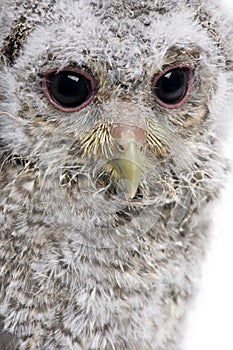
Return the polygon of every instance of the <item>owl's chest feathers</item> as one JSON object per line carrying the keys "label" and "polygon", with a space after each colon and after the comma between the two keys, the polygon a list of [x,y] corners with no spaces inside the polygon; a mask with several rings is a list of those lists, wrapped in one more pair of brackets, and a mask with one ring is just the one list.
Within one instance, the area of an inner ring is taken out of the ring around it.
{"label": "owl's chest feathers", "polygon": [[[162,315],[163,322],[172,322],[181,317],[183,312],[183,301],[191,292],[190,282],[193,274],[193,269],[205,244],[203,236],[197,228],[197,218],[199,214],[201,191],[192,196],[192,191],[187,191],[186,186],[179,187],[182,194],[179,201],[171,195],[165,186],[158,185],[154,182],[150,192],[157,200],[145,203],[139,196],[134,206],[116,195],[109,197],[100,192],[93,194],[91,185],[73,188],[62,187],[59,176],[47,179],[45,174],[41,175],[34,169],[29,169],[18,172],[13,168],[7,170],[8,176],[2,175],[2,222],[0,239],[1,255],[1,280],[5,290],[0,296],[0,304],[8,314],[15,314],[15,304],[20,310],[11,325],[13,332],[17,332],[17,328],[28,334],[28,325],[36,323],[40,333],[40,325],[45,323],[48,334],[57,334],[59,339],[71,334],[75,334],[75,340],[79,338],[86,344],[97,336],[108,337],[108,333],[114,330],[113,343],[117,338],[120,343],[119,349],[147,349],[154,338],[158,315]],[[135,335],[144,344],[135,343]],[[122,334],[127,334],[127,338],[122,338]],[[127,345],[131,340],[133,345]],[[82,348],[92,348],[86,345]]]}
{"label": "owl's chest feathers", "polygon": [[[34,172],[29,171],[17,177],[1,191],[9,192],[2,197],[7,198],[3,204],[3,233],[9,241],[8,249],[12,251],[11,255],[20,261],[22,256],[27,256],[27,261],[30,261],[26,275],[32,268],[34,277],[40,285],[45,284],[56,289],[76,291],[77,287],[81,282],[80,276],[83,276],[83,286],[88,280],[101,285],[106,281],[106,286],[110,285],[121,288],[135,288],[135,281],[139,282],[141,292],[145,286],[154,286],[162,269],[171,261],[178,261],[174,265],[174,272],[179,268],[179,264],[189,255],[191,248],[199,238],[195,231],[199,207],[199,199],[191,196],[187,195],[181,205],[175,200],[162,204],[158,202],[142,204],[135,208],[130,206],[126,207],[125,202],[103,200],[102,196],[93,196],[89,193],[70,194],[60,186],[58,181],[39,182]],[[99,275],[93,274],[93,270],[99,271]]]}

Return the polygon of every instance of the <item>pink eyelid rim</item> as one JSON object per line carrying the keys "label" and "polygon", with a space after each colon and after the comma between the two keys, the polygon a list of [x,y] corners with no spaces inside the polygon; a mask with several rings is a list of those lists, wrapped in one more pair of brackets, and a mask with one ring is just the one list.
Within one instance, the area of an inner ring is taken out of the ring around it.
{"label": "pink eyelid rim", "polygon": [[[44,94],[53,106],[62,111],[70,113],[81,110],[85,107],[91,102],[94,97],[95,85],[93,77],[88,73],[84,71],[78,69],[70,68],[66,68],[59,70],[55,68],[50,70],[45,73],[42,82],[42,87]],[[69,108],[64,107],[54,100],[51,95],[48,88],[47,83],[47,79],[50,74],[64,72],[64,71],[69,72],[73,72],[81,75],[88,79],[90,81],[92,93],[88,99],[83,103],[80,106]]]}
{"label": "pink eyelid rim", "polygon": [[169,104],[162,102],[155,94],[154,98],[159,105],[166,108],[172,109],[180,107],[187,99],[189,95],[190,91],[192,87],[193,81],[193,67],[189,65],[180,64],[178,65],[170,66],[166,68],[162,71],[160,73],[156,74],[152,81],[152,86],[154,87],[159,78],[167,72],[174,69],[179,68],[187,68],[189,71],[189,79],[187,88],[184,95],[183,96],[179,102],[175,104]]}

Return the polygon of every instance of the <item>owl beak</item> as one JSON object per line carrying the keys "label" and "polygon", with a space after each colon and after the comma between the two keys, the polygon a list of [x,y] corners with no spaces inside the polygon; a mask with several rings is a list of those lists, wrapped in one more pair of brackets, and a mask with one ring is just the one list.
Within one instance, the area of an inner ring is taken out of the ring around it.
{"label": "owl beak", "polygon": [[115,138],[117,151],[111,160],[111,164],[118,174],[124,181],[127,191],[131,199],[135,196],[137,190],[140,182],[142,166],[143,162],[143,144],[145,140],[145,130],[134,126],[118,124],[113,128],[112,135]]}
{"label": "owl beak", "polygon": [[142,158],[141,153],[139,147],[135,142],[131,140],[125,145],[125,149],[118,158],[112,160],[111,162],[114,168],[122,179],[124,180],[126,188],[131,199],[135,196],[135,195],[139,185],[141,174]]}

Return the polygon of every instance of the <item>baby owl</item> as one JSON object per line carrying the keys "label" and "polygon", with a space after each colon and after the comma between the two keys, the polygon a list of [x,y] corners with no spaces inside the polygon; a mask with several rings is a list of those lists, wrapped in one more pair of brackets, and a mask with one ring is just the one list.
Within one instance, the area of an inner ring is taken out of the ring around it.
{"label": "baby owl", "polygon": [[0,6],[0,276],[0,350],[178,350],[180,346],[181,323],[197,277],[200,263],[207,248],[211,206],[224,181],[227,166],[221,151],[225,124],[230,118],[229,103],[232,86],[232,39],[231,24],[215,1],[131,0],[2,0]]}

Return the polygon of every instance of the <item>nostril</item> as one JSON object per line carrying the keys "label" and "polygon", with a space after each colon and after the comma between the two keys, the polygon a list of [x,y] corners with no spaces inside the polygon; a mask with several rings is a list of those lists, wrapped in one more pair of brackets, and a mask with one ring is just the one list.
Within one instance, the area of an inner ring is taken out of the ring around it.
{"label": "nostril", "polygon": [[119,145],[117,147],[119,152],[122,153],[125,151],[125,146],[121,144],[117,144]]}

